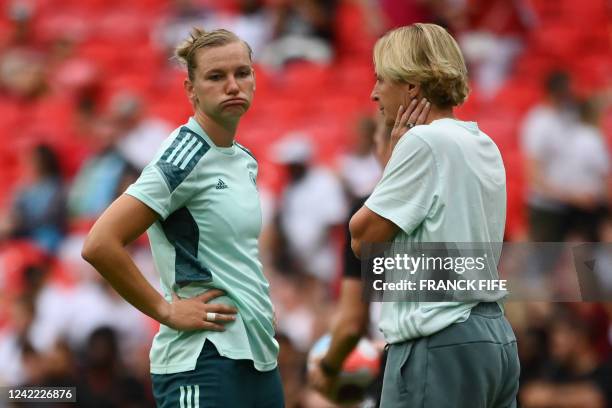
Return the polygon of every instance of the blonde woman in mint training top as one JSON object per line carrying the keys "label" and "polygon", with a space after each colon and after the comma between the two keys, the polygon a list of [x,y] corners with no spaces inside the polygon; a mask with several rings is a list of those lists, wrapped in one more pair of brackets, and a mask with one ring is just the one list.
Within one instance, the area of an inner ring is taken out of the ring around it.
{"label": "blonde woman in mint training top", "polygon": [[[155,158],[143,171],[139,179],[109,207],[92,228],[83,249],[83,255],[113,286],[121,295],[138,309],[160,322],[160,329],[154,340],[150,354],[153,391],[158,407],[244,407],[283,408],[283,391],[277,367],[278,344],[274,338],[273,311],[266,279],[263,274],[258,252],[258,239],[261,227],[261,213],[256,182],[258,168],[257,161],[247,149],[235,142],[236,131],[240,119],[250,107],[255,88],[255,80],[250,47],[234,34],[225,30],[206,31],[195,28],[188,39],[176,49],[176,57],[187,66],[187,77],[184,82],[186,93],[194,108],[194,114],[171,134],[161,146]],[[162,295],[149,285],[124,247],[146,231],[149,237],[154,260],[161,277]]]}

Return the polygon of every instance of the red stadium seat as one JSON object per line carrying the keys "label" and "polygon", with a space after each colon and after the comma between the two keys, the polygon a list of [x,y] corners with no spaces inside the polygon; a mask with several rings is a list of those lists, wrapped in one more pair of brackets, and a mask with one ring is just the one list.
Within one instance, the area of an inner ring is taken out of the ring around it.
{"label": "red stadium seat", "polygon": [[498,92],[491,103],[498,108],[507,111],[512,112],[512,114],[522,114],[541,99],[541,85],[537,82],[520,78],[515,79],[509,79]]}
{"label": "red stadium seat", "polygon": [[335,44],[336,52],[340,58],[351,56],[351,57],[370,56],[375,42],[376,38],[372,33],[368,32],[366,20],[359,5],[355,2],[345,1],[341,1],[338,8],[336,19],[336,28],[335,33],[336,39]]}
{"label": "red stadium seat", "polygon": [[610,74],[612,71],[612,48],[611,53],[603,54],[587,54],[573,60],[570,69],[576,81],[577,89],[582,96],[586,96],[612,85],[612,78]]}
{"label": "red stadium seat", "polygon": [[276,79],[276,83],[278,92],[286,95],[291,98],[298,98],[312,96],[316,97],[318,93],[330,86],[331,72],[329,67],[325,65],[308,62],[300,62],[302,61],[289,64],[282,73],[279,73]]}
{"label": "red stadium seat", "polygon": [[502,153],[518,149],[518,126],[520,123],[520,116],[511,111],[502,111],[493,109],[489,112],[483,111],[478,119],[479,128],[490,136],[495,142]]}
{"label": "red stadium seat", "polygon": [[563,24],[554,23],[540,26],[535,30],[531,32],[530,39],[531,46],[539,53],[551,57],[565,59],[576,54],[579,50],[581,46],[581,29],[567,24]]}

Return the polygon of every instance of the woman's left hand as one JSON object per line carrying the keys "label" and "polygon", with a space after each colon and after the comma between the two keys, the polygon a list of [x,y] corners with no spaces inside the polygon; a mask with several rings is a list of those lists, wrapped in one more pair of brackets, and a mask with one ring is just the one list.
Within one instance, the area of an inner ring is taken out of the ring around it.
{"label": "woman's left hand", "polygon": [[431,104],[423,97],[418,104],[416,98],[414,98],[407,107],[401,106],[399,107],[394,126],[391,132],[390,147],[389,149],[391,153],[403,135],[414,126],[425,124],[430,110]]}

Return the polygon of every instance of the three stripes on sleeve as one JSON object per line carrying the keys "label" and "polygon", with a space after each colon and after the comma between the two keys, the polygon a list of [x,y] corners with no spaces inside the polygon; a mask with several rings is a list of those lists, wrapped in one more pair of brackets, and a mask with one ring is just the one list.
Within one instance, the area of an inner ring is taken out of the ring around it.
{"label": "three stripes on sleeve", "polygon": [[162,155],[156,165],[161,171],[171,192],[186,178],[196,165],[202,156],[209,150],[210,146],[202,137],[185,126],[180,129],[178,135]]}
{"label": "three stripes on sleeve", "polygon": [[[187,133],[173,150],[172,147],[166,151],[171,153],[165,160],[166,162],[178,167],[182,170],[184,170],[189,162],[195,155],[203,145],[202,141],[199,141],[197,136]],[[178,137],[176,141],[178,141]]]}

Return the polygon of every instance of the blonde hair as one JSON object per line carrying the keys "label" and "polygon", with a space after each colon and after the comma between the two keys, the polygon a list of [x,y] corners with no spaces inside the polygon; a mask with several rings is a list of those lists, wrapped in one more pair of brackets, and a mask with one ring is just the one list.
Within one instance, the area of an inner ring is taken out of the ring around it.
{"label": "blonde hair", "polygon": [[374,62],[376,73],[385,79],[397,82],[406,82],[419,84],[422,91],[422,96],[428,99],[433,105],[443,108],[453,107],[462,104],[466,99],[469,92],[467,81],[467,70],[464,59],[458,45],[451,35],[443,28],[434,24],[417,23],[390,31],[377,41],[374,50]]}
{"label": "blonde hair", "polygon": [[208,32],[203,29],[194,26],[188,38],[176,47],[174,54],[175,59],[187,67],[189,80],[194,80],[194,73],[197,67],[196,57],[196,53],[198,49],[222,46],[236,42],[240,42],[244,44],[248,52],[250,58],[252,61],[252,49],[248,44],[232,32],[224,29],[218,29]]}

